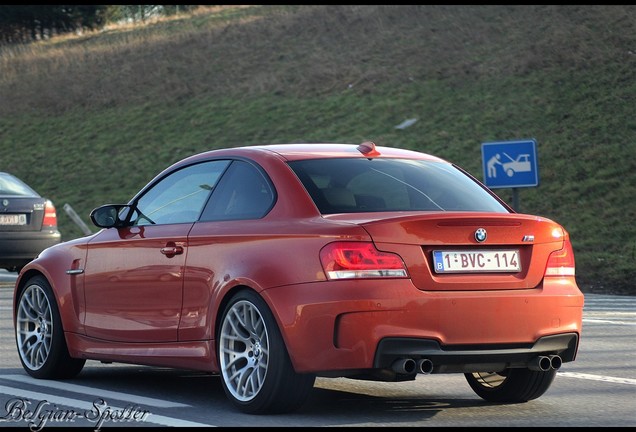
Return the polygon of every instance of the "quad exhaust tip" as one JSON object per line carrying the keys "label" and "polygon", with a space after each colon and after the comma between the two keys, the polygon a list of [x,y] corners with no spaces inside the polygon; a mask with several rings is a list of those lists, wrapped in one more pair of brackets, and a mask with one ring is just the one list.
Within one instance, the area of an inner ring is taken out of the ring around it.
{"label": "quad exhaust tip", "polygon": [[408,359],[399,359],[395,361],[392,365],[392,370],[397,373],[404,374],[413,374],[416,370],[417,365],[414,359],[406,358]]}
{"label": "quad exhaust tip", "polygon": [[428,374],[432,373],[433,369],[433,362],[429,359],[419,359],[417,360],[409,358],[396,360],[392,365],[392,370],[397,373],[404,374],[411,374],[415,373]]}
{"label": "quad exhaust tip", "polygon": [[551,368],[557,370],[561,367],[562,363],[562,359],[560,356],[556,355],[552,355],[550,356]]}
{"label": "quad exhaust tip", "polygon": [[433,369],[433,362],[429,359],[421,359],[417,361],[417,366],[418,372],[424,374],[428,374],[432,373]]}
{"label": "quad exhaust tip", "polygon": [[[408,375],[416,373],[425,374],[432,374],[434,367],[432,360],[425,358],[416,360],[411,358],[403,358],[397,360],[392,364],[391,369],[395,372],[401,374],[408,374]],[[557,370],[561,367],[563,362],[561,357],[558,355],[543,355],[532,358],[528,364],[528,368],[535,371],[542,371]]]}
{"label": "quad exhaust tip", "polygon": [[538,356],[532,359],[528,365],[529,369],[536,371],[540,371],[557,370],[561,367],[562,363],[562,358],[557,355],[551,355],[547,356]]}

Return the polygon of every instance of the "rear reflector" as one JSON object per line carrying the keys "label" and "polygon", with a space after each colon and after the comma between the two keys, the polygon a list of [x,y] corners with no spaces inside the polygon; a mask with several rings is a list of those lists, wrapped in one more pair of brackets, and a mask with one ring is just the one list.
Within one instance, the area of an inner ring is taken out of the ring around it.
{"label": "rear reflector", "polygon": [[406,268],[400,256],[395,254],[378,251],[371,242],[335,242],[327,245],[320,251],[320,258],[324,271],[329,279],[383,278],[407,278]]}

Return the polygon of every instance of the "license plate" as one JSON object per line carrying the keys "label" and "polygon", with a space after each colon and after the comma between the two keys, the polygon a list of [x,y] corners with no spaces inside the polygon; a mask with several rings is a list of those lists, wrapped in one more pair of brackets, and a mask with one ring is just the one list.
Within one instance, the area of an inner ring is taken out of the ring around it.
{"label": "license plate", "polygon": [[434,269],[436,273],[441,273],[462,272],[466,273],[479,272],[517,272],[521,270],[518,250],[481,250],[477,251],[433,251],[434,265]]}
{"label": "license plate", "polygon": [[27,221],[26,220],[26,215],[24,214],[0,214],[0,225],[26,225]]}

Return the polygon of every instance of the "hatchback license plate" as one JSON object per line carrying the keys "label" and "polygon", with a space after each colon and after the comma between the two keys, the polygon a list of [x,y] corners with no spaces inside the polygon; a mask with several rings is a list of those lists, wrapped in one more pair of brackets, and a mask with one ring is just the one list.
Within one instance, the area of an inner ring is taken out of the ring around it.
{"label": "hatchback license plate", "polygon": [[434,269],[436,273],[464,272],[466,273],[479,272],[517,272],[521,270],[518,250],[481,250],[477,251],[433,251],[434,265]]}
{"label": "hatchback license plate", "polygon": [[0,225],[26,225],[26,215],[24,214],[0,214]]}

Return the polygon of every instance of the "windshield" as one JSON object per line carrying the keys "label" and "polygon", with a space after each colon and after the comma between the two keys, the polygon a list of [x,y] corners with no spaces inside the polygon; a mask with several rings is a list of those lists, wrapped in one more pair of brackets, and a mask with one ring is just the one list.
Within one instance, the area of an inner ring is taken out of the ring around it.
{"label": "windshield", "polygon": [[8,173],[0,172],[0,195],[7,195],[5,196],[13,195],[18,196],[39,197],[39,194],[32,189],[26,184],[14,176]]}
{"label": "windshield", "polygon": [[404,159],[390,159],[328,158],[322,159],[292,161],[289,164],[309,193],[322,214],[361,212],[396,211],[454,211],[509,212],[505,207],[476,181],[451,164],[442,162]]}

